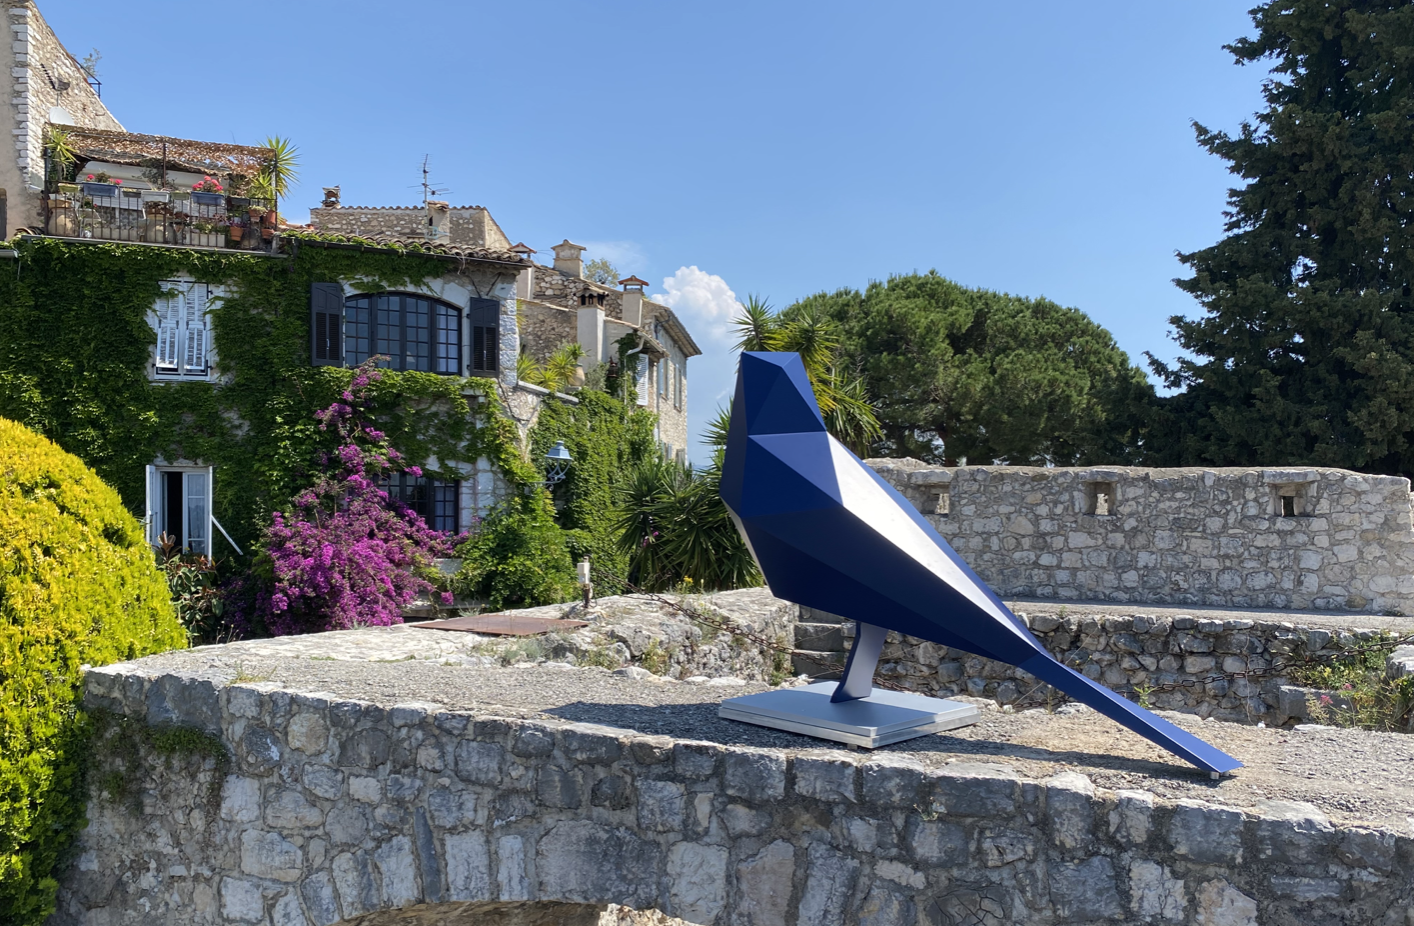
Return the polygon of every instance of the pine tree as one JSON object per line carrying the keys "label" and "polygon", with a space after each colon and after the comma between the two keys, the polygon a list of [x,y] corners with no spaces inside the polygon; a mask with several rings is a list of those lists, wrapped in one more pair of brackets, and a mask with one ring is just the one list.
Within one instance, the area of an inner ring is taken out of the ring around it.
{"label": "pine tree", "polygon": [[1227,161],[1247,185],[1230,191],[1225,237],[1210,248],[1180,256],[1194,274],[1177,284],[1197,298],[1207,313],[1199,318],[1173,317],[1179,344],[1194,357],[1168,367],[1150,358],[1155,371],[1184,392],[1161,402],[1159,430],[1170,438],[1151,443],[1161,462],[1195,464],[1315,464],[1414,475],[1414,249],[1414,4],[1392,0],[1272,0],[1252,10],[1257,35],[1226,46],[1242,65],[1272,60],[1272,75],[1262,90],[1268,107],[1234,136],[1194,124],[1200,145]]}

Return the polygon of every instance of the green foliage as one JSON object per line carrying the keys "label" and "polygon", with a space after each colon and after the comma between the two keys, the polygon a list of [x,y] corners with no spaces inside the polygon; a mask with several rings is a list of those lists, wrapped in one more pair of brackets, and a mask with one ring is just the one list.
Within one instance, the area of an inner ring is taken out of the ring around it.
{"label": "green foliage", "polygon": [[585,279],[603,285],[611,286],[616,285],[621,276],[619,272],[610,261],[604,258],[599,258],[587,262],[584,267],[583,275]]}
{"label": "green foliage", "polygon": [[[567,532],[567,541],[576,560],[588,554],[604,575],[626,576],[629,564],[616,542],[616,522],[619,499],[618,489],[641,462],[658,459],[658,450],[653,438],[654,414],[604,392],[585,389],[577,393],[578,404],[545,403],[531,437],[530,459],[539,461],[556,441],[563,440],[574,461],[564,481],[553,487],[553,496],[559,511],[558,522]],[[623,590],[612,582],[596,577],[596,595],[611,595]]]}
{"label": "green foliage", "polygon": [[[294,245],[291,256],[275,257],[248,252],[216,252],[37,237],[13,242],[21,254],[16,273],[0,274],[0,415],[18,420],[79,456],[120,492],[131,512],[144,510],[144,467],[158,458],[199,460],[216,466],[214,512],[242,549],[249,551],[262,523],[317,474],[319,455],[335,449],[332,434],[320,430],[313,413],[328,406],[351,381],[353,370],[309,366],[309,289],[312,282],[357,278],[367,290],[411,288],[447,272],[447,263],[411,249],[393,253]],[[492,382],[424,373],[387,371],[376,387],[374,416],[396,449],[412,460],[473,460],[484,453],[514,482],[536,478],[520,455],[516,427],[503,413]],[[230,296],[211,309],[214,345],[224,383],[152,383],[146,373],[156,335],[147,319],[167,280],[182,276],[227,286]],[[215,539],[219,557],[234,555],[223,539]]]}
{"label": "green foliage", "polygon": [[525,354],[517,355],[517,378],[521,381],[540,386],[554,392],[563,392],[574,384],[575,375],[584,355],[584,348],[574,341],[560,345],[542,364]]}
{"label": "green foliage", "polygon": [[221,631],[224,600],[218,586],[218,578],[215,564],[205,556],[182,551],[176,540],[163,533],[160,538],[159,563],[166,578],[170,595],[179,621],[193,643],[215,643]]}
{"label": "green foliage", "polygon": [[1274,77],[1263,85],[1266,108],[1234,135],[1195,124],[1199,145],[1221,158],[1246,184],[1229,192],[1225,238],[1209,248],[1180,256],[1194,273],[1178,285],[1198,299],[1206,314],[1198,318],[1173,317],[1179,344],[1193,356],[1170,367],[1150,360],[1169,385],[1186,391],[1162,402],[1160,463],[1237,465],[1310,464],[1414,476],[1414,212],[1414,71],[1414,6],[1393,0],[1329,3],[1322,0],[1279,0],[1251,10],[1257,33],[1227,46],[1240,65],[1271,61]]}
{"label": "green foliage", "polygon": [[255,185],[263,192],[267,190],[274,195],[268,198],[277,198],[286,196],[289,185],[297,180],[300,157],[298,149],[289,139],[277,135],[266,139],[262,146],[267,152],[267,160],[265,166],[255,179]]}
{"label": "green foliage", "polygon": [[883,436],[871,449],[881,456],[914,456],[925,461],[953,465],[964,458],[973,463],[1081,465],[1098,462],[1129,462],[1139,453],[1143,419],[1153,392],[1140,369],[1132,365],[1108,332],[1077,309],[1062,307],[1045,299],[1030,299],[963,287],[931,271],[872,283],[864,293],[848,289],[808,296],[782,313],[789,319],[830,318],[840,324],[841,366],[857,371],[876,406]]}
{"label": "green foliage", "polygon": [[544,492],[537,492],[508,500],[490,514],[475,534],[457,549],[464,562],[451,585],[457,593],[481,598],[492,611],[560,602],[573,598],[578,588],[577,578],[564,533],[556,523],[553,508]]}
{"label": "green foliage", "polygon": [[621,491],[620,514],[616,523],[619,551],[629,561],[631,582],[649,591],[691,588],[695,591],[712,591],[760,585],[762,579],[754,561],[720,497],[720,451],[711,467],[697,473],[665,460],[641,464]]}
{"label": "green foliage", "polygon": [[77,709],[81,664],[102,665],[183,646],[186,636],[175,618],[164,581],[136,519],[124,509],[119,497],[78,459],[12,421],[0,420],[0,922],[22,926],[41,923],[54,906],[54,872],[82,821],[82,766],[85,731]]}
{"label": "green foliage", "polygon": [[767,303],[755,296],[749,296],[742,315],[732,321],[739,334],[737,349],[749,351],[787,351],[799,354],[811,382],[820,411],[830,433],[861,456],[881,434],[880,425],[863,383],[840,369],[841,330],[839,323],[810,305],[798,304],[786,313],[776,314]]}
{"label": "green foliage", "polygon": [[77,160],[77,152],[68,133],[59,126],[50,125],[46,128],[43,144],[46,153],[51,162],[55,180],[61,182],[71,180]]}

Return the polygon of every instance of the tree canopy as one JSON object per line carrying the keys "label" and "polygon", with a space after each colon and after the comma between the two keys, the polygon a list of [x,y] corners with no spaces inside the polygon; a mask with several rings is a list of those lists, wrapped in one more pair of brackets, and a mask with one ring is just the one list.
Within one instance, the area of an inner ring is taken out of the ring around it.
{"label": "tree canopy", "polygon": [[1272,76],[1264,85],[1265,109],[1233,135],[1194,124],[1199,144],[1222,159],[1246,184],[1229,192],[1225,237],[1209,248],[1179,256],[1193,272],[1177,284],[1198,299],[1206,313],[1199,318],[1173,317],[1177,341],[1192,356],[1169,367],[1150,358],[1155,370],[1182,393],[1162,401],[1158,462],[1228,464],[1301,463],[1414,474],[1414,304],[1410,286],[1414,255],[1410,218],[1414,210],[1414,5],[1392,0],[1272,0],[1252,10],[1256,34],[1227,46],[1241,65],[1271,60]]}
{"label": "tree canopy", "polygon": [[934,463],[1053,463],[1130,462],[1140,453],[1144,404],[1153,393],[1146,380],[1106,330],[1077,309],[1063,307],[1045,299],[1031,299],[964,287],[932,271],[871,283],[863,293],[850,289],[818,294],[795,303],[782,314],[788,319],[818,316],[836,320],[840,334],[840,365],[859,377],[875,406],[883,436],[871,448],[879,455],[912,456]]}

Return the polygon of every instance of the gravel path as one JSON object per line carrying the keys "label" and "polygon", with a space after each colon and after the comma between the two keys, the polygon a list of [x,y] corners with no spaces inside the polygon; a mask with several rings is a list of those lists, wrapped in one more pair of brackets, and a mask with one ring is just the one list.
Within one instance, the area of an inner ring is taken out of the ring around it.
{"label": "gravel path", "polygon": [[[1040,709],[1010,714],[990,708],[977,725],[876,750],[909,755],[929,765],[982,760],[1008,765],[1024,777],[1040,779],[1065,771],[1081,771],[1102,788],[1146,790],[1168,798],[1196,798],[1246,808],[1263,799],[1310,801],[1338,822],[1372,824],[1414,836],[1414,736],[1332,728],[1272,729],[1203,721],[1193,716],[1166,712],[1162,715],[1247,763],[1237,774],[1217,782],[1090,710],[1069,704],[1053,714]],[[235,678],[272,681],[292,690],[331,692],[384,705],[416,700],[503,716],[544,716],[724,744],[779,748],[793,752],[831,748],[809,738],[716,718],[717,703],[726,698],[767,689],[765,685],[728,680],[697,683],[628,678],[600,669],[540,664],[501,668],[440,664],[428,661],[368,662],[247,653],[237,658],[215,647],[153,656],[140,661],[143,668],[230,681]]]}

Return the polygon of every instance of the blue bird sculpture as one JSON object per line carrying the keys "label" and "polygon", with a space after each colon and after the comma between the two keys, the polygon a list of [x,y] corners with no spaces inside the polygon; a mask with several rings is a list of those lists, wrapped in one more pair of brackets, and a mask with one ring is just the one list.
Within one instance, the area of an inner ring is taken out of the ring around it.
{"label": "blue bird sculpture", "polygon": [[901,494],[828,433],[800,357],[787,352],[744,352],[741,356],[721,477],[721,495],[775,596],[855,620],[859,629],[842,679],[833,696],[835,702],[868,697],[873,690],[872,677],[888,629],[1016,666],[1202,769],[1214,773],[1229,772],[1243,763],[1056,661],[1024,625]]}

